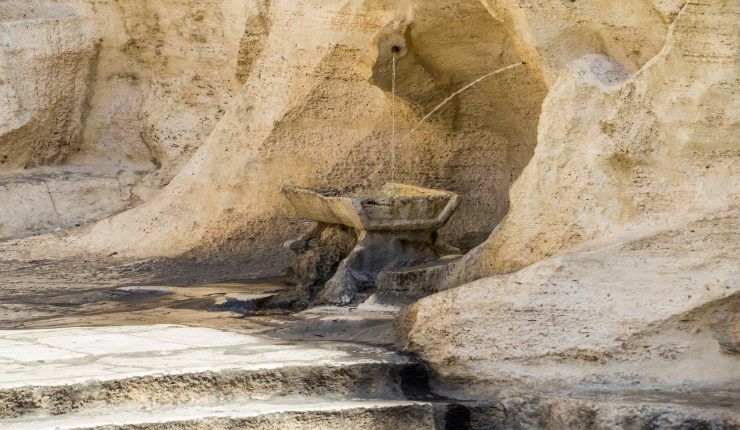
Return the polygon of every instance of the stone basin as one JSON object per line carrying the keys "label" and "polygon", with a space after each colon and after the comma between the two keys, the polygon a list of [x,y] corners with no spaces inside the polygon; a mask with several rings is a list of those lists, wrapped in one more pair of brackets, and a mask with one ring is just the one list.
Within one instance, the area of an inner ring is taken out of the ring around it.
{"label": "stone basin", "polygon": [[400,231],[436,230],[445,224],[459,204],[459,197],[454,193],[395,183],[388,183],[378,190],[340,191],[332,189],[310,189],[291,186],[286,186],[282,192],[302,217],[329,224],[341,224],[363,231],[402,230]]}
{"label": "stone basin", "polygon": [[[337,190],[329,188],[311,189],[287,186],[282,192],[300,215],[315,222],[300,238],[285,244],[298,255],[292,267],[296,285],[306,303],[344,305],[358,302],[373,292],[378,274],[385,269],[428,263],[452,254],[458,254],[459,250],[444,243],[436,232],[446,223],[459,204],[459,197],[454,193],[395,183],[388,183],[378,190],[352,189]],[[352,243],[347,244],[347,228],[354,231]],[[343,251],[349,246],[354,246],[348,254]],[[324,284],[320,279],[328,279]]]}

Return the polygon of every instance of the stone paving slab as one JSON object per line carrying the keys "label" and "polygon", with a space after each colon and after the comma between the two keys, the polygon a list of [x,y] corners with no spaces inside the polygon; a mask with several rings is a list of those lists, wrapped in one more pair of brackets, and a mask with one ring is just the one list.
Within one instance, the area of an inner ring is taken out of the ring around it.
{"label": "stone paving slab", "polygon": [[381,348],[334,342],[281,342],[273,339],[213,329],[171,325],[154,325],[150,326],[121,326],[0,331],[0,389],[10,389],[33,386],[52,386],[160,375],[179,374],[195,372],[216,372],[224,370],[254,370],[296,366],[327,366],[366,363],[407,363],[405,357]]}
{"label": "stone paving slab", "polygon": [[[276,424],[280,424],[281,418],[278,414],[324,414],[339,413],[329,419],[349,429],[355,424],[353,417],[345,413],[355,410],[373,410],[387,414],[395,413],[394,409],[414,407],[431,415],[431,405],[427,403],[405,401],[371,400],[355,400],[333,401],[299,398],[288,399],[266,402],[255,401],[239,402],[217,405],[194,405],[176,407],[127,409],[117,408],[98,409],[55,417],[26,418],[0,421],[0,430],[40,430],[53,429],[57,430],[106,428],[111,425],[121,428],[128,426],[145,427],[147,425],[167,423],[174,429],[187,422],[200,422],[205,424],[214,419],[242,420],[261,416],[265,416]],[[423,427],[424,421],[419,421],[420,428],[430,428]]]}

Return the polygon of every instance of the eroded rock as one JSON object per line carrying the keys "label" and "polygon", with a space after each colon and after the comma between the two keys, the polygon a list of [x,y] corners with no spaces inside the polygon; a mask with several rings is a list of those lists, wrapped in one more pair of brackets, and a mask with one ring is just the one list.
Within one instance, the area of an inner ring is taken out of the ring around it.
{"label": "eroded rock", "polygon": [[713,336],[719,343],[722,350],[727,353],[734,354],[740,353],[740,300],[735,299],[715,310],[711,317],[710,328]]}
{"label": "eroded rock", "polygon": [[311,303],[327,282],[336,272],[340,262],[350,254],[357,241],[354,231],[341,225],[332,225],[318,222],[312,224],[300,238],[286,243],[287,247],[297,254],[291,267],[291,281],[295,285],[298,298],[303,304]]}

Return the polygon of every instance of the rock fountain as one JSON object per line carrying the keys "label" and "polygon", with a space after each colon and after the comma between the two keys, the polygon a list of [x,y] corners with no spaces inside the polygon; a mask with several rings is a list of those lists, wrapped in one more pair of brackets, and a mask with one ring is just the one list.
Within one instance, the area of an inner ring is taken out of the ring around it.
{"label": "rock fountain", "polygon": [[313,304],[326,304],[347,305],[367,296],[373,289],[378,274],[385,269],[423,264],[460,252],[439,239],[437,232],[448,220],[459,204],[459,197],[454,193],[395,183],[387,183],[378,190],[367,190],[342,192],[330,189],[310,189],[290,186],[283,188],[283,193],[301,216],[317,222],[300,238],[286,245],[299,254],[308,252],[319,243],[320,236],[325,229],[342,226],[354,230],[356,237],[356,245],[338,265],[336,271],[321,290],[311,300]]}
{"label": "rock fountain", "polygon": [[[392,39],[379,43],[390,47],[384,52],[390,52],[392,108],[390,146],[390,181],[379,189],[352,188],[345,190],[326,188],[315,189],[287,186],[281,191],[300,215],[315,222],[299,239],[288,242],[286,246],[298,254],[293,270],[296,283],[302,293],[302,301],[312,304],[348,305],[366,297],[374,290],[379,274],[384,271],[389,274],[382,283],[392,296],[400,290],[394,279],[408,277],[404,270],[412,266],[426,265],[452,255],[459,255],[459,250],[441,242],[437,232],[448,220],[459,204],[459,195],[449,192],[395,183],[396,145],[402,143],[426,120],[457,95],[487,78],[523,64],[515,63],[486,74],[448,96],[397,142],[396,137],[396,68],[398,57],[408,50],[401,41]],[[348,229],[354,233],[353,247],[348,245]]]}

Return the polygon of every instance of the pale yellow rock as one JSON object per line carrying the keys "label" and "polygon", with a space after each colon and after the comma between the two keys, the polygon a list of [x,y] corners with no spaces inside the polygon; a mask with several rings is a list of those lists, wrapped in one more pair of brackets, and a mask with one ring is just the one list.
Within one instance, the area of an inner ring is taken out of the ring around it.
{"label": "pale yellow rock", "polygon": [[480,0],[494,17],[502,22],[511,33],[522,58],[534,65],[549,86],[553,85],[570,62],[586,54],[603,53],[618,62],[631,72],[635,72],[660,51],[665,41],[668,27],[683,0],[629,0],[617,2],[606,0],[576,1],[546,1],[542,2],[509,0]]}
{"label": "pale yellow rock", "polygon": [[[666,370],[677,369],[692,382],[718,384],[735,375],[734,331],[726,312],[737,299],[736,205],[738,194],[737,4],[729,0],[686,2],[676,0],[580,1],[540,0],[391,1],[387,0],[155,1],[73,0],[35,3],[54,23],[16,14],[23,4],[0,18],[5,33],[28,39],[16,48],[3,48],[1,67],[0,148],[9,148],[9,167],[69,161],[142,171],[146,175],[130,192],[146,203],[91,225],[57,235],[0,243],[2,259],[70,258],[84,254],[126,259],[176,256],[186,253],[226,258],[237,255],[268,275],[281,272],[292,256],[279,245],[296,234],[300,222],[278,191],[287,184],[309,187],[401,182],[454,191],[463,202],[443,233],[453,244],[480,245],[434,279],[439,290],[457,287],[414,305],[403,327],[412,347],[446,376],[495,380],[508,373],[515,380],[584,381],[591,377],[623,382],[646,375],[657,384],[680,384],[681,377]],[[396,149],[395,178],[391,173],[391,49],[398,45],[398,132],[399,138],[441,100],[477,77],[508,64],[527,63],[464,92]],[[34,30],[65,48],[52,52],[34,51]],[[40,80],[19,73],[12,57],[42,68]],[[697,316],[697,335],[674,323],[687,315]],[[43,155],[26,156],[30,141],[42,143]],[[15,137],[25,124],[34,139]],[[610,367],[603,371],[587,367],[592,360]]]}
{"label": "pale yellow rock", "polygon": [[679,226],[675,229],[615,244],[549,258],[510,274],[486,278],[422,299],[411,307],[399,322],[406,346],[420,355],[445,377],[487,393],[515,384],[547,384],[551,387],[569,384],[614,384],[643,389],[653,386],[670,387],[731,384],[740,377],[740,358],[724,351],[734,328],[729,315],[713,316],[729,302],[736,302],[740,286],[737,267],[739,221],[736,212]]}
{"label": "pale yellow rock", "polygon": [[627,233],[643,234],[696,219],[737,202],[740,179],[738,172],[738,135],[736,66],[734,61],[737,31],[732,22],[738,11],[730,3],[713,2],[709,4],[688,4],[676,23],[664,49],[631,78],[619,71],[619,65],[604,56],[587,55],[569,65],[552,88],[543,104],[538,133],[538,144],[532,159],[510,191],[511,207],[505,219],[486,243],[469,254],[459,266],[450,270],[442,288],[453,286],[491,274],[506,273],[592,240],[613,241]]}
{"label": "pale yellow rock", "polygon": [[246,22],[249,17],[259,14],[254,2],[157,0],[153,1],[112,1],[66,0],[96,24],[100,39],[98,57],[94,70],[95,77],[90,85],[89,108],[79,154],[72,158],[73,163],[95,164],[134,165],[143,169],[159,169],[154,179],[166,183],[197,149],[223,115],[232,96],[242,86],[237,77],[241,41],[246,31]]}
{"label": "pale yellow rock", "polygon": [[[738,358],[720,351],[732,351],[733,326],[711,329],[722,345],[709,334],[710,310],[725,312],[718,324],[733,324],[723,307],[737,302],[738,273],[737,226],[738,176],[737,67],[737,6],[731,1],[688,3],[677,17],[662,51],[634,74],[607,56],[589,54],[569,63],[550,90],[542,108],[535,155],[511,189],[511,207],[507,217],[487,241],[440,277],[442,289],[494,274],[511,274],[482,279],[420,301],[410,310],[400,331],[407,334],[410,348],[432,362],[442,372],[454,378],[511,379],[528,382],[557,381],[680,384],[687,381],[721,385],[737,379]],[[694,324],[677,330],[673,323],[687,317]],[[700,330],[693,338],[685,333]]]}
{"label": "pale yellow rock", "polygon": [[[14,246],[16,250],[49,257],[90,253],[128,257],[174,256],[189,251],[206,253],[225,248],[248,253],[256,266],[279,270],[291,257],[279,245],[295,234],[296,221],[279,191],[284,184],[344,186],[366,182],[385,183],[390,175],[390,51],[387,42],[401,40],[406,47],[398,63],[399,136],[444,97],[481,75],[519,60],[511,38],[478,1],[468,0],[452,7],[440,2],[400,3],[337,1],[324,2],[273,1],[260,10],[265,20],[247,21],[248,25],[268,26],[267,34],[248,29],[247,40],[264,39],[258,55],[241,60],[233,54],[230,65],[250,64],[250,74],[212,62],[200,63],[180,53],[191,45],[182,41],[184,29],[162,22],[158,27],[145,20],[157,16],[182,14],[177,3],[147,2],[147,10],[121,6],[123,15],[103,27],[120,39],[122,30],[111,30],[130,19],[128,32],[155,27],[163,34],[146,29],[145,39],[179,40],[179,52],[168,46],[160,58],[151,53],[153,46],[127,56],[119,53],[122,41],[104,33],[99,68],[111,78],[95,81],[91,107],[89,132],[97,135],[85,141],[76,162],[126,162],[146,169],[148,152],[135,137],[150,128],[141,124],[158,117],[157,127],[179,128],[178,124],[162,119],[184,111],[179,91],[152,96],[142,121],[133,105],[141,106],[139,87],[121,90],[117,76],[141,75],[141,88],[156,92],[160,82],[183,70],[215,73],[210,82],[232,75],[245,81],[208,137],[162,192],[150,200],[151,192],[139,193],[148,203],[81,231],[72,232],[61,241],[47,237]],[[439,115],[398,147],[397,181],[464,192],[462,205],[444,233],[455,243],[471,246],[481,242],[507,211],[509,185],[531,157],[544,85],[529,68],[522,67],[485,81],[445,108]],[[106,126],[117,106],[121,106],[121,127]],[[102,6],[94,8],[99,19],[116,16]],[[208,41],[226,48],[232,45],[216,38]],[[168,178],[166,164],[154,177]],[[460,15],[471,17],[464,25],[456,20]],[[198,100],[193,109],[208,109]],[[160,161],[177,156],[155,156]],[[149,145],[158,154],[162,146]],[[151,75],[157,79],[143,83]],[[165,68],[158,61],[172,65]]]}
{"label": "pale yellow rock", "polygon": [[79,144],[82,127],[83,105],[95,53],[93,25],[89,19],[76,13],[72,7],[54,3],[31,0],[18,1],[7,1],[0,3],[0,172],[19,167],[32,167],[63,161]]}

